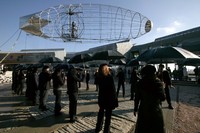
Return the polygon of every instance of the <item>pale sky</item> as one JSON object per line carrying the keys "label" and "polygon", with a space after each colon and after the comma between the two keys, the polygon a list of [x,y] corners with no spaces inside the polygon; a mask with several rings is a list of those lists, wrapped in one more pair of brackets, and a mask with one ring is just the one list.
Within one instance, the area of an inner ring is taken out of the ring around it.
{"label": "pale sky", "polygon": [[[186,30],[200,26],[200,16],[199,18],[200,7],[199,9],[200,1],[198,0],[167,0],[163,1],[159,0],[0,0],[0,19],[1,17],[0,26],[0,51],[18,51],[22,49],[37,49],[50,48],[65,48],[66,52],[77,52],[89,49],[90,48],[103,45],[99,43],[92,44],[74,43],[68,43],[51,41],[38,37],[27,35],[23,30],[20,35],[19,24],[19,18],[23,16],[38,12],[57,5],[64,4],[68,5],[71,4],[85,4],[89,3],[94,4],[99,4],[110,5],[120,7],[134,11],[138,12],[150,19],[153,23],[153,29],[148,33],[136,39],[132,40],[133,43],[139,44],[143,44],[154,41],[156,38],[161,37],[178,32]],[[18,30],[19,30],[15,35],[14,33]],[[19,38],[17,42],[15,41]],[[15,44],[13,48],[13,44]]]}

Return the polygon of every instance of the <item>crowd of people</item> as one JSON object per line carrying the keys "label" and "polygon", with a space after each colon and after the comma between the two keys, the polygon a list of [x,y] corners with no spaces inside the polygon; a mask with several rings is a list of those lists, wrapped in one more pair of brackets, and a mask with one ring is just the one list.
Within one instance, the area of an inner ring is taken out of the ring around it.
{"label": "crowd of people", "polygon": [[[55,105],[54,112],[56,116],[60,114],[62,108],[61,103],[62,89],[66,81],[67,86],[66,90],[69,98],[69,114],[70,122],[75,122],[76,120],[78,95],[78,91],[81,86],[80,82],[83,82],[85,78],[86,90],[89,90],[90,74],[89,70],[82,73],[71,64],[68,69],[67,73],[64,73],[60,67],[56,68],[52,71],[49,66],[43,66],[42,71],[39,73],[37,68],[32,68],[26,72],[26,77],[23,70],[13,70],[13,77],[12,88],[15,93],[22,96],[25,82],[27,87],[25,95],[32,101],[33,105],[37,105],[42,112],[48,110],[47,106],[47,102],[50,88],[53,88],[53,93],[55,96]],[[171,79],[169,70],[164,70],[164,65],[160,64],[158,71],[153,65],[147,65],[143,67],[140,71],[135,67],[133,67],[129,80],[131,93],[130,100],[134,100],[134,116],[138,115],[137,120],[136,128],[135,133],[153,132],[157,132],[161,133],[164,132],[164,125],[162,113],[162,103],[166,98],[168,105],[168,109],[173,109],[171,102],[170,94],[169,88],[172,87]],[[122,88],[122,95],[125,99],[125,85],[126,79],[124,70],[120,67],[115,76],[107,64],[101,64],[99,68],[97,69],[93,75],[94,77],[94,83],[96,86],[96,90],[98,93],[98,102],[99,108],[95,132],[99,132],[103,129],[104,112],[105,114],[105,121],[104,132],[107,133],[110,131],[111,118],[113,110],[118,107],[118,99],[121,86]],[[115,81],[116,77],[118,79],[117,90],[115,87]],[[151,123],[153,119],[155,122]]]}
{"label": "crowd of people", "polygon": [[[200,84],[200,67],[196,66],[193,70],[191,68],[190,72],[188,71],[186,66],[179,66],[179,69],[175,68],[172,72],[169,68],[169,72],[171,76],[174,80],[185,81],[193,81],[191,80],[198,82],[196,83]],[[191,76],[193,75],[194,77]]]}

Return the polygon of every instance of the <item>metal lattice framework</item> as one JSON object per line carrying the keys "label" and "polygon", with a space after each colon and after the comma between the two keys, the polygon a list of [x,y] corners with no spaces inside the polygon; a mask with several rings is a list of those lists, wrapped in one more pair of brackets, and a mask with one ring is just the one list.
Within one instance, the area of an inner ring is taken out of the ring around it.
{"label": "metal lattice framework", "polygon": [[79,4],[75,5],[63,5],[55,6],[39,12],[29,15],[20,18],[20,29],[21,29],[28,33],[48,39],[56,41],[85,41],[83,40],[94,41],[98,40],[101,41],[115,41],[129,39],[134,39],[139,37],[150,31],[152,27],[151,21],[146,17],[137,12],[118,7],[106,5],[94,4]]}

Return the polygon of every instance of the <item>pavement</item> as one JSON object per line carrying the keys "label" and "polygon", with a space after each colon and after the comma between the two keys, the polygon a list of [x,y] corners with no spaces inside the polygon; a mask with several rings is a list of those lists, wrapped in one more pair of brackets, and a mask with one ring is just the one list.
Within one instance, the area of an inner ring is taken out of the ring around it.
{"label": "pavement", "polygon": [[[31,106],[30,101],[29,102],[23,94],[19,96],[12,93],[11,88],[11,83],[7,82],[0,85],[0,132],[13,133],[42,133],[40,132],[47,133],[94,133],[97,117],[98,108],[97,101],[97,93],[93,84],[90,84],[90,88],[87,92],[86,88],[85,83],[81,83],[81,87],[79,90],[79,95],[77,111],[77,121],[74,123],[70,123],[68,114],[69,108],[68,109],[69,103],[68,97],[66,93],[66,87],[63,87],[62,96],[62,114],[58,116],[54,116],[54,103],[55,97],[53,94],[52,89],[51,91],[47,103],[49,110],[43,112],[38,109],[38,106]],[[119,97],[119,107],[114,110],[113,112],[111,124],[111,133],[133,133],[137,118],[133,115],[134,101],[129,100],[130,98],[130,84],[126,83],[126,96],[124,99],[122,96],[122,92],[120,92]],[[189,86],[182,83],[174,86],[179,89],[170,89],[172,99],[172,103],[174,108],[173,110],[167,109],[167,103],[163,101],[162,107],[165,125],[166,133],[173,133],[173,124],[178,100],[180,88],[186,88]],[[195,87],[197,85],[191,84]]]}

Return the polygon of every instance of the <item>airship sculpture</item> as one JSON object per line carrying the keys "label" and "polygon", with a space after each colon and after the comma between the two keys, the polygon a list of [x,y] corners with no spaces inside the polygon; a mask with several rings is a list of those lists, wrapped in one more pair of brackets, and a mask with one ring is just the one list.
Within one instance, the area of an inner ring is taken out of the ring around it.
{"label": "airship sculpture", "polygon": [[61,41],[65,42],[72,41],[85,41],[83,40],[92,41],[117,41],[129,39],[134,39],[139,37],[150,31],[152,27],[152,23],[148,18],[137,12],[122,8],[108,5],[94,4],[72,4],[70,5],[60,5],[48,8],[48,9],[32,14],[26,16],[20,17],[20,29],[30,34],[52,40],[57,41]]}

